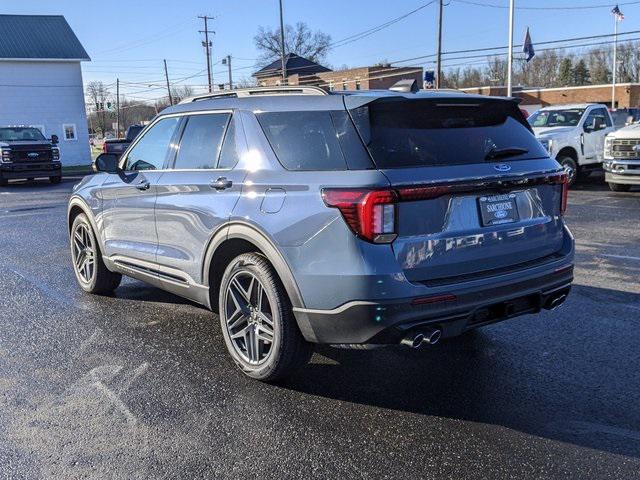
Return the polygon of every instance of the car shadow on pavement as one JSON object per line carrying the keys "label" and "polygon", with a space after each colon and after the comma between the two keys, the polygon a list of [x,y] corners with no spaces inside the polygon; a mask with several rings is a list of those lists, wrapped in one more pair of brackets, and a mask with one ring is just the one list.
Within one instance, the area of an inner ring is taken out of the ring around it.
{"label": "car shadow on pavement", "polygon": [[[365,351],[319,347],[314,362],[285,384],[287,388],[313,395],[381,408],[500,426],[533,435],[627,456],[640,457],[640,411],[637,407],[640,379],[640,362],[636,353],[640,337],[636,332],[640,315],[640,295],[578,285],[563,310],[541,314],[543,318],[528,316],[487,327],[424,349],[412,350],[397,346]],[[586,297],[587,303],[601,306],[592,308],[584,307]]]}

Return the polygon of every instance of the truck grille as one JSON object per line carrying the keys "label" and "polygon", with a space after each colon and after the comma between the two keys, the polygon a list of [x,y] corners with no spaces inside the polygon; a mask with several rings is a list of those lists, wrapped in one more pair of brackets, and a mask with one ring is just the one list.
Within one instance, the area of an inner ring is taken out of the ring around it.
{"label": "truck grille", "polygon": [[47,162],[52,160],[51,151],[50,149],[34,149],[32,150],[13,150],[11,157],[12,161],[17,162]]}
{"label": "truck grille", "polygon": [[640,158],[640,139],[614,139],[611,146],[611,151],[613,158],[623,159],[632,158]]}

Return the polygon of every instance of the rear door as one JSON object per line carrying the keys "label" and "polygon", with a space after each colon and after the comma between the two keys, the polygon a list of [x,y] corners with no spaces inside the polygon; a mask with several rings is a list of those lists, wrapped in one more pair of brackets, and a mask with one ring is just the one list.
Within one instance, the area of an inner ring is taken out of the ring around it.
{"label": "rear door", "polygon": [[240,120],[230,111],[191,114],[186,117],[173,166],[160,179],[157,186],[158,194],[155,211],[159,245],[157,255],[159,266],[169,278],[186,285],[194,283],[202,284],[202,268],[205,251],[214,232],[227,221],[241,193],[245,172],[233,169],[239,158],[239,154],[245,147]]}
{"label": "rear door", "polygon": [[400,97],[379,99],[359,106],[360,98],[344,99],[376,165],[399,193],[396,223],[397,238],[391,245],[409,281],[445,281],[483,272],[488,273],[543,260],[561,249],[563,238],[563,225],[560,213],[562,186],[554,183],[553,173],[560,171],[558,164],[550,158],[534,137],[516,103],[502,99],[452,98],[430,99],[416,96],[412,99]]}

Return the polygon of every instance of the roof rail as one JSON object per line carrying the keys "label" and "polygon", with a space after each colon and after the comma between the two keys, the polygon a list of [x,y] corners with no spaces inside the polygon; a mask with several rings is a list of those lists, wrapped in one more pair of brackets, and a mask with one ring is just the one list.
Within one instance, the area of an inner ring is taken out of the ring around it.
{"label": "roof rail", "polygon": [[273,87],[257,87],[245,88],[220,92],[215,92],[198,95],[186,98],[178,103],[183,104],[204,100],[223,98],[241,98],[253,96],[291,95],[328,95],[328,92],[319,87],[313,86],[275,86]]}

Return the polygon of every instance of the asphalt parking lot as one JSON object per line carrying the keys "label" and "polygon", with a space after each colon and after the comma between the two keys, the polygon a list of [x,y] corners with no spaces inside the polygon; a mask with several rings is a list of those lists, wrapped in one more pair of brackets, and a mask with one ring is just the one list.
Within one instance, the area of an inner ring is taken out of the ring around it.
{"label": "asphalt parking lot", "polygon": [[369,352],[320,348],[310,365],[286,383],[267,385],[245,379],[229,361],[215,316],[200,307],[133,280],[124,281],[113,298],[85,295],[77,288],[70,263],[65,217],[72,179],[54,187],[45,182],[0,186],[0,478],[443,478],[640,478],[640,190],[615,195],[595,178],[571,191],[567,219],[577,241],[576,282],[564,308],[487,327],[474,334],[414,352],[394,347]]}

